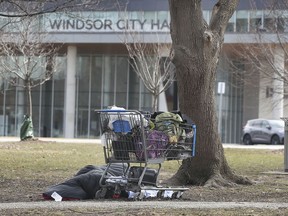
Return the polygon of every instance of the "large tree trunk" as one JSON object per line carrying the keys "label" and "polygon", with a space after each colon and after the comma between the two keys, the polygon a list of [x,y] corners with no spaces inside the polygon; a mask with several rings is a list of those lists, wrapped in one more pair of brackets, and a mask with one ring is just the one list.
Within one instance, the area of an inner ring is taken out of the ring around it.
{"label": "large tree trunk", "polygon": [[175,183],[186,184],[209,185],[216,186],[221,185],[229,185],[234,182],[239,183],[250,183],[248,179],[235,175],[228,165],[224,155],[223,147],[217,129],[217,119],[215,107],[215,98],[214,94],[216,77],[216,69],[220,52],[223,44],[225,28],[238,3],[238,0],[219,0],[214,7],[209,26],[204,20],[202,16],[201,0],[169,0],[171,19],[171,29],[173,61],[176,67],[176,78],[178,83],[179,103],[180,110],[194,120],[197,126],[197,136],[196,157],[184,160],[177,173],[170,180]]}

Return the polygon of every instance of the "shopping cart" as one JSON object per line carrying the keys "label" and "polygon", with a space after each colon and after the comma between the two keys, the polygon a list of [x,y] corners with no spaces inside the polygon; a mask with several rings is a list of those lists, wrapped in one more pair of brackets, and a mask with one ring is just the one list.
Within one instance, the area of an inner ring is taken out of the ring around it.
{"label": "shopping cart", "polygon": [[[183,131],[177,138],[177,140],[171,141],[166,132],[159,127],[155,127],[155,119],[151,119],[150,113],[146,113],[134,110],[120,110],[109,109],[105,110],[96,110],[99,115],[105,161],[107,166],[99,182],[100,188],[96,193],[95,198],[105,198],[108,191],[113,190],[113,197],[120,196],[122,190],[130,193],[129,198],[142,199],[145,197],[164,197],[177,198],[181,197],[184,191],[188,189],[183,187],[163,187],[158,185],[158,178],[162,163],[167,160],[179,160],[195,156],[196,132],[196,125],[183,122],[177,126]],[[115,176],[111,175],[111,168],[113,164],[123,164],[122,176]],[[168,125],[169,121],[163,124]],[[151,164],[154,168],[150,168]]]}

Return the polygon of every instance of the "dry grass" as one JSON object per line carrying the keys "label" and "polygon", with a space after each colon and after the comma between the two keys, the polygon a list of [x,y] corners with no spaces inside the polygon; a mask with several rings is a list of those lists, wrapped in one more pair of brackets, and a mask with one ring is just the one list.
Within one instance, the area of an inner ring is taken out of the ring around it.
{"label": "dry grass", "polygon": [[256,175],[262,172],[273,171],[284,171],[284,159],[283,150],[270,150],[248,149],[225,149],[225,154],[230,166],[238,173],[244,175]]}
{"label": "dry grass", "polygon": [[0,177],[2,178],[9,179],[26,178],[24,179],[60,177],[61,176],[66,177],[70,176],[86,165],[91,164],[104,164],[104,159],[102,146],[95,144],[85,144],[46,142],[24,142],[0,143],[0,162],[1,166]]}
{"label": "dry grass", "polygon": [[[38,201],[42,199],[41,194],[46,188],[52,185],[63,181],[71,177],[80,169],[88,164],[99,165],[105,164],[102,146],[97,144],[85,143],[80,144],[72,143],[63,143],[36,141],[38,142],[14,142],[0,143],[0,202]],[[214,189],[192,186],[190,190],[184,193],[183,199],[193,201],[233,201],[240,202],[244,201],[271,202],[286,202],[288,195],[288,186],[287,175],[267,175],[262,173],[269,171],[282,171],[284,164],[283,150],[277,150],[225,149],[225,155],[230,165],[237,173],[247,176],[256,183],[251,186],[239,186],[231,188]],[[154,215],[283,215],[288,214],[287,209],[264,210],[248,208],[250,209],[232,209],[180,210],[158,209],[153,212]],[[71,215],[91,214],[91,211],[101,213],[101,210],[81,209],[79,214],[73,210],[64,210],[54,211],[53,214],[46,209],[40,210],[21,210],[14,209],[14,210],[0,211],[0,215],[34,215],[40,213],[46,215]],[[170,175],[176,172],[182,162],[176,161],[166,161],[163,165],[161,172]],[[150,215],[151,212],[145,210],[136,212],[131,212],[124,209],[116,213],[104,209],[106,215],[141,215]]]}
{"label": "dry grass", "polygon": [[[59,177],[68,178],[76,173],[81,168],[88,164],[101,165],[105,164],[103,149],[101,145],[90,143],[63,143],[53,142],[35,141],[33,142],[14,142],[0,143],[0,162],[1,166],[0,175],[1,179],[16,179],[20,178],[29,179],[59,179]],[[271,171],[282,171],[284,162],[283,155],[283,150],[273,150],[239,149],[225,149],[225,155],[231,167],[239,174],[250,176],[257,175],[262,172]],[[181,164],[181,161],[167,161],[163,164],[161,172],[168,173],[175,173]]]}

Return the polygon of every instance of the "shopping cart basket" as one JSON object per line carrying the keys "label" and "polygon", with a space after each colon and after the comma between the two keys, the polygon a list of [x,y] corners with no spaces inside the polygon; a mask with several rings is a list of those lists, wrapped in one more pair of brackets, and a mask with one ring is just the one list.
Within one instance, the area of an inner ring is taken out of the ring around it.
{"label": "shopping cart basket", "polygon": [[[104,198],[108,189],[114,188],[116,194],[120,194],[122,190],[133,192],[135,198],[140,199],[149,196],[154,196],[156,192],[162,196],[170,196],[168,191],[174,191],[172,196],[179,197],[182,195],[183,191],[189,189],[180,187],[174,188],[162,187],[158,185],[158,178],[162,163],[166,160],[181,160],[195,155],[196,133],[196,126],[183,123],[179,126],[183,132],[182,136],[177,137],[177,142],[171,142],[168,135],[163,131],[156,129],[150,114],[134,110],[96,110],[99,115],[104,153],[105,160],[107,167],[102,176],[99,183],[102,188],[96,194],[96,198]],[[110,166],[115,163],[123,163],[123,171],[121,176],[111,176],[109,173]],[[156,169],[149,168],[151,164],[156,164]]]}

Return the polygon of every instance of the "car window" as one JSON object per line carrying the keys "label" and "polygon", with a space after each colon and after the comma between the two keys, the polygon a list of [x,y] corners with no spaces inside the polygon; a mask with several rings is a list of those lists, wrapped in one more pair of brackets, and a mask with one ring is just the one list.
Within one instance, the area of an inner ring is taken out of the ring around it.
{"label": "car window", "polygon": [[270,120],[269,122],[271,126],[271,127],[280,128],[284,128],[285,124],[284,121],[280,120]]}
{"label": "car window", "polygon": [[253,127],[261,127],[262,123],[262,121],[258,120],[256,122],[255,120],[252,124]]}
{"label": "car window", "polygon": [[263,121],[262,127],[265,128],[269,127],[270,125],[268,121]]}

